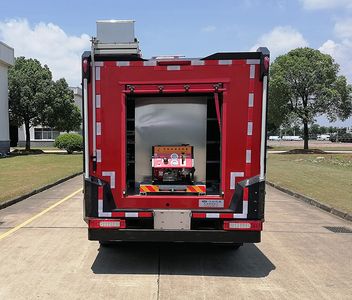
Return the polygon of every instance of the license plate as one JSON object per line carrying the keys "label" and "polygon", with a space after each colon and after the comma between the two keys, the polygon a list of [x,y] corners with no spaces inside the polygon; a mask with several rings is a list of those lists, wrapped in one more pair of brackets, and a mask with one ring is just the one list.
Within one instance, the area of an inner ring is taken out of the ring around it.
{"label": "license plate", "polygon": [[200,199],[199,202],[199,207],[206,208],[223,208],[224,206],[224,200],[212,200]]}
{"label": "license plate", "polygon": [[191,218],[191,211],[189,210],[155,210],[154,213],[154,229],[161,230],[190,230]]}

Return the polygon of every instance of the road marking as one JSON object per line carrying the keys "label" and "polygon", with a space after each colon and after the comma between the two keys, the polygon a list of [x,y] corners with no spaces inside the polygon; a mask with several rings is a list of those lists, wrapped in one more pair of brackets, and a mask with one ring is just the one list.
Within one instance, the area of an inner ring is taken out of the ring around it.
{"label": "road marking", "polygon": [[34,216],[20,224],[8,231],[0,235],[0,240],[1,240],[8,236],[27,225],[30,223],[43,215],[59,205],[68,200],[83,190],[82,189],[81,187],[80,189],[74,192],[62,199],[52,205]]}

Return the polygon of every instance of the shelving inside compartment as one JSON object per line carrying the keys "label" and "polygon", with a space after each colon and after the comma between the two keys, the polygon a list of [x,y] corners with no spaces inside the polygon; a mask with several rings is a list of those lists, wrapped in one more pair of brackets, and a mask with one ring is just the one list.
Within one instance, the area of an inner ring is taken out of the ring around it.
{"label": "shelving inside compartment", "polygon": [[127,194],[132,195],[139,194],[139,184],[144,183],[150,183],[152,174],[151,160],[152,156],[152,146],[159,145],[179,145],[188,144],[194,147],[195,178],[195,182],[206,184],[208,194],[219,194],[220,172],[220,137],[213,96],[208,94],[186,94],[164,95],[131,95],[126,97],[126,135],[127,141],[126,150],[126,166]]}
{"label": "shelving inside compartment", "polygon": [[[206,142],[206,180],[207,194],[212,195],[216,195],[220,193],[220,183],[221,161],[221,135],[219,126],[219,122],[216,111],[215,100],[213,95],[209,95],[207,98],[207,135]],[[220,113],[221,117],[222,98],[220,95],[219,99]]]}
{"label": "shelving inside compartment", "polygon": [[127,97],[126,104],[126,180],[127,194],[135,194],[135,179],[134,181],[135,175],[135,118],[134,114],[135,106],[135,101],[133,97]]}

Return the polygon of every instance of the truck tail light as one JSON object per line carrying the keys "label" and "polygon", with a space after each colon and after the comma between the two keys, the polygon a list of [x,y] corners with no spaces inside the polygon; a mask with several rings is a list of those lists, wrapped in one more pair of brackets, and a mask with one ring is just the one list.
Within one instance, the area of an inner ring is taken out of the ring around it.
{"label": "truck tail light", "polygon": [[122,229],[126,228],[126,225],[125,220],[117,219],[90,219],[88,225],[90,229],[100,229],[104,228],[111,229]]}
{"label": "truck tail light", "polygon": [[261,231],[262,229],[262,221],[258,220],[259,221],[237,221],[233,220],[235,221],[224,221],[224,224],[223,229],[226,230],[238,230],[257,231]]}
{"label": "truck tail light", "polygon": [[84,59],[82,63],[82,68],[84,73],[87,73],[88,69],[88,66],[89,64],[87,59]]}
{"label": "truck tail light", "polygon": [[264,63],[263,61],[264,68],[266,72],[268,71],[270,62],[270,58],[267,56],[264,57]]}
{"label": "truck tail light", "polygon": [[88,60],[89,59],[84,59],[82,62],[82,70],[83,78],[88,80],[89,81],[90,74],[90,70],[89,66],[90,64]]}

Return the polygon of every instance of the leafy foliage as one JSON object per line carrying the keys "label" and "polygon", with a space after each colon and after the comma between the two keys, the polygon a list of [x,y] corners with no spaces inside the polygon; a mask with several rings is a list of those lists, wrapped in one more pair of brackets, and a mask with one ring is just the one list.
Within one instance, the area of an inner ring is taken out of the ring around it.
{"label": "leafy foliage", "polygon": [[71,154],[75,151],[82,151],[83,149],[83,139],[81,135],[73,133],[64,133],[66,134],[59,135],[56,139],[54,145],[54,146],[60,148],[58,149],[63,149],[67,151],[69,155],[70,154]]}
{"label": "leafy foliage", "polygon": [[308,150],[308,124],[313,123],[316,116],[325,114],[331,122],[339,118],[343,120],[349,117],[352,112],[352,99],[351,95],[352,89],[344,76],[338,76],[339,67],[330,55],[320,53],[320,51],[309,48],[297,48],[284,55],[277,57],[271,67],[270,75],[271,77],[269,93],[269,121],[277,125],[294,120],[298,120],[304,125],[304,148]]}
{"label": "leafy foliage", "polygon": [[80,111],[73,101],[74,97],[73,93],[69,88],[66,80],[62,78],[57,81],[53,83],[53,86],[50,95],[51,100],[49,104],[45,109],[46,118],[45,125],[54,128],[59,131],[64,131],[68,132],[70,131],[79,130],[81,125],[81,116]]}
{"label": "leafy foliage", "polygon": [[27,59],[23,57],[18,57],[15,61],[15,65],[9,69],[9,107],[11,123],[18,126],[25,125],[26,135],[26,150],[30,150],[30,135],[29,128],[40,124],[54,128],[60,131],[71,131],[80,129],[81,119],[80,112],[74,102],[74,96],[65,79],[61,79],[55,82],[52,79],[52,75],[49,69],[46,65],[42,66],[38,60],[34,59]]}
{"label": "leafy foliage", "polygon": [[18,57],[15,61],[15,65],[9,69],[9,110],[11,123],[19,126],[23,124],[25,125],[26,133],[26,150],[30,150],[30,144],[29,127],[40,124],[45,118],[43,114],[47,101],[47,97],[50,93],[52,82],[52,75],[49,69],[46,65],[42,66],[38,60],[34,59],[26,59],[23,57]]}

